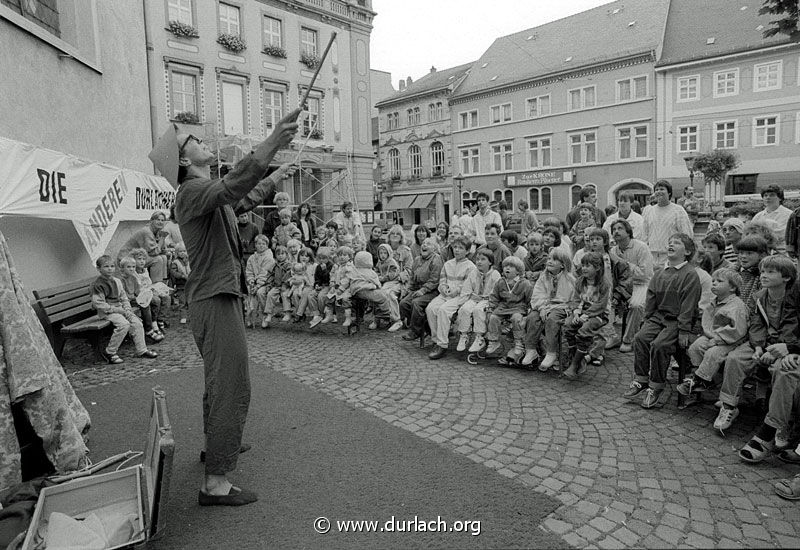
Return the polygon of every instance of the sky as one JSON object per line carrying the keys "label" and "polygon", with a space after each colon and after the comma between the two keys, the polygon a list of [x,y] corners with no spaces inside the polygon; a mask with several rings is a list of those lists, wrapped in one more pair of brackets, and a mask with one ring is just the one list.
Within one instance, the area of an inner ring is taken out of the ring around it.
{"label": "sky", "polygon": [[413,81],[427,74],[433,65],[438,69],[444,69],[477,60],[497,38],[569,16],[609,2],[608,0],[413,0],[373,0],[373,9],[377,14],[373,21],[373,30],[371,34],[371,68],[391,73],[393,86],[397,88],[398,80],[411,76]]}

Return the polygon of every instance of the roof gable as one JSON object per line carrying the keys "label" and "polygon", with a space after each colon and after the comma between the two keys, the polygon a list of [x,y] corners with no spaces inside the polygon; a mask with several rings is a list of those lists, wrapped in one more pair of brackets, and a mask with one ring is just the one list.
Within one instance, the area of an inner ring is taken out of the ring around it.
{"label": "roof gable", "polygon": [[417,81],[413,82],[403,90],[395,93],[386,98],[382,99],[376,106],[382,106],[404,100],[406,98],[440,90],[447,88],[451,89],[460,82],[464,75],[472,65],[472,63],[468,63],[451,68],[428,73]]}

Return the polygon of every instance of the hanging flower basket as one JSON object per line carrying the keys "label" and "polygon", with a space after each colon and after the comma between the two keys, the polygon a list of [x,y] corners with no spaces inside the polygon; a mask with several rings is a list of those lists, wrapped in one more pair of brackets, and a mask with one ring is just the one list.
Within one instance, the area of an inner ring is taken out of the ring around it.
{"label": "hanging flower basket", "polygon": [[177,113],[174,117],[173,120],[180,123],[189,124],[199,124],[199,118],[195,113],[188,111],[187,111]]}
{"label": "hanging flower basket", "polygon": [[315,69],[319,62],[319,58],[316,55],[305,52],[301,53],[300,62],[305,65],[310,69]]}
{"label": "hanging flower basket", "polygon": [[168,23],[167,30],[177,37],[188,38],[198,38],[199,34],[195,27],[178,21],[173,20]]}
{"label": "hanging flower basket", "polygon": [[283,59],[287,58],[287,53],[282,47],[274,45],[267,45],[262,49],[262,53],[278,58],[283,58]]}
{"label": "hanging flower basket", "polygon": [[225,33],[219,35],[217,39],[217,43],[218,43],[228,50],[234,53],[238,53],[246,49],[246,43],[237,35]]}

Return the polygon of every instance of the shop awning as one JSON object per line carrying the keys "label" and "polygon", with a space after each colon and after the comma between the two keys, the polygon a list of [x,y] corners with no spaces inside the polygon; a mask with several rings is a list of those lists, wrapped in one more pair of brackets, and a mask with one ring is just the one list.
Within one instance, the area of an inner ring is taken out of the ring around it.
{"label": "shop awning", "polygon": [[411,204],[415,201],[417,195],[414,194],[410,195],[396,195],[390,198],[386,208],[388,210],[402,210],[411,208]]}
{"label": "shop awning", "polygon": [[427,193],[423,194],[419,194],[413,202],[410,207],[410,208],[414,209],[418,208],[423,209],[429,208],[431,203],[435,197],[435,193]]}

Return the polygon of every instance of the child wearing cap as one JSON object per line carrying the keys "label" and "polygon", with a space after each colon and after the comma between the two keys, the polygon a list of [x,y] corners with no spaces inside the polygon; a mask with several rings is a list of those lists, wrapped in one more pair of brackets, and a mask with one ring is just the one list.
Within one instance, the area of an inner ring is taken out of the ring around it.
{"label": "child wearing cap", "polygon": [[690,346],[687,353],[692,364],[696,369],[694,373],[680,384],[677,389],[683,395],[706,391],[713,385],[712,380],[728,354],[744,341],[748,327],[748,309],[738,295],[742,282],[741,276],[734,270],[727,268],[722,268],[715,271],[712,276],[712,292],[714,296],[709,305],[702,313],[702,334]]}
{"label": "child wearing cap", "polygon": [[736,251],[736,247],[744,232],[744,221],[737,217],[733,217],[726,220],[723,224],[722,229],[722,233],[725,240],[725,249],[722,257],[733,265],[738,265],[738,255]]}

